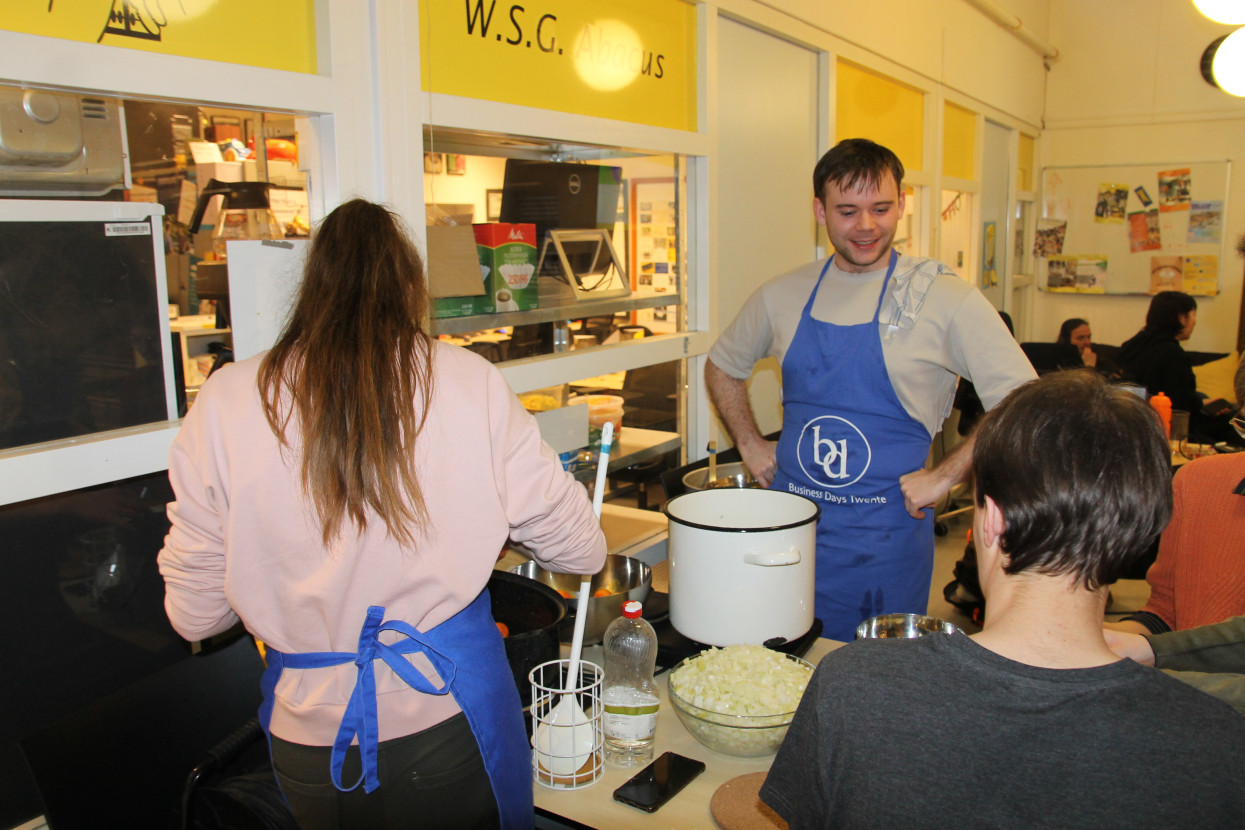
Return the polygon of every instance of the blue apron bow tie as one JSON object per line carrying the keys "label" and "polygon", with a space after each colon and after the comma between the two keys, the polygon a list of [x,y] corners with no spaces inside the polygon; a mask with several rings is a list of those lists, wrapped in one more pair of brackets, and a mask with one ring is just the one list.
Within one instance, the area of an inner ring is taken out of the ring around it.
{"label": "blue apron bow tie", "polygon": [[[268,648],[268,667],[262,681],[264,699],[260,709],[260,722],[267,733],[275,704],[275,689],[284,668],[320,668],[355,663],[358,677],[349,699],[331,753],[331,778],[340,791],[354,790],[362,783],[367,794],[379,789],[377,704],[374,669],[378,657],[415,690],[434,695],[451,694],[465,715],[478,745],[497,802],[502,830],[531,830],[534,812],[530,746],[524,727],[522,704],[508,664],[503,641],[492,619],[490,595],[485,589],[465,610],[422,633],[403,621],[384,621],[384,607],[369,607],[356,653],[334,652],[287,654]],[[346,752],[357,735],[363,771],[359,780],[346,789],[340,782]],[[443,683],[438,688],[412,666],[404,656],[423,651]],[[381,631],[395,631],[406,638],[390,645],[379,641]]]}
{"label": "blue apron bow tie", "polygon": [[[421,633],[408,624],[400,621],[383,622],[384,607],[370,606],[360,635],[357,653],[317,652],[290,654],[276,653],[283,667],[303,669],[332,667],[353,661],[357,668],[357,678],[334,743],[331,758],[332,783],[341,791],[351,791],[363,783],[365,792],[370,793],[379,787],[377,757],[379,740],[374,662],[378,657],[410,686],[418,691],[434,695],[446,695],[457,673],[454,662],[429,644]],[[341,778],[346,753],[357,735],[362,765],[361,777],[349,786],[343,786]],[[403,656],[423,651],[443,681],[438,689]],[[409,639],[393,644],[384,644],[378,639],[381,631],[396,631]]]}

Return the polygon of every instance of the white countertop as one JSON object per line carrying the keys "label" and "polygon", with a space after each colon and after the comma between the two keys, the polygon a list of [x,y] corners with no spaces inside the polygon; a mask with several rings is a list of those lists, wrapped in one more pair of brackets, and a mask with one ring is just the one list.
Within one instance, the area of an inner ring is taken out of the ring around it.
{"label": "white countertop", "polygon": [[[705,762],[706,770],[659,810],[651,814],[613,800],[612,792],[643,767],[619,768],[607,764],[602,778],[588,787],[577,790],[554,790],[535,784],[535,802],[539,814],[544,814],[555,823],[559,817],[602,830],[633,830],[637,828],[668,828],[680,830],[718,830],[709,810],[710,799],[721,785],[738,776],[768,770],[774,756],[744,758],[723,754],[703,746],[683,727],[669,703],[667,673],[657,676],[661,703],[656,734],[654,758],[667,750]],[[843,645],[837,641],[818,639],[804,658],[815,664],[827,653]]]}

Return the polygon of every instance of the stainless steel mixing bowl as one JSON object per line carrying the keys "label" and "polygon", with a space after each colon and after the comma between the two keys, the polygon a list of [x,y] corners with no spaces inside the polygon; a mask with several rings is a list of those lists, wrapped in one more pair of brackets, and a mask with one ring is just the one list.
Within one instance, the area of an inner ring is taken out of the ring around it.
{"label": "stainless steel mixing bowl", "polygon": [[[622,606],[629,599],[643,602],[649,594],[652,577],[650,566],[640,560],[621,555],[609,554],[603,570],[591,578],[592,595],[589,600],[584,635],[584,644],[589,645],[601,642],[606,627],[622,614]],[[568,614],[561,625],[560,634],[563,642],[570,642],[572,633],[576,600],[582,579],[582,575],[558,573],[545,570],[535,560],[510,568],[510,573],[533,579],[551,587],[567,599]]]}
{"label": "stainless steel mixing bowl", "polygon": [[914,638],[933,633],[955,633],[960,629],[950,622],[936,618],[922,615],[897,613],[877,616],[864,620],[857,628],[856,639],[882,638]]}

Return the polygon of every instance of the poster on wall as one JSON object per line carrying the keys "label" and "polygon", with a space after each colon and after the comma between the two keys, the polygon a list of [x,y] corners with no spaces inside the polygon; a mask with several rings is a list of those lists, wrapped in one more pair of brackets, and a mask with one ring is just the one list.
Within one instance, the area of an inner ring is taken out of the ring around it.
{"label": "poster on wall", "polygon": [[1116,184],[1108,183],[1098,185],[1095,212],[1095,221],[1105,223],[1112,223],[1119,224],[1124,222],[1129,192],[1128,184]]}
{"label": "poster on wall", "polygon": [[1062,255],[1048,257],[1046,289],[1053,292],[1070,293],[1105,293],[1107,281],[1107,257],[1100,255]]}
{"label": "poster on wall", "polygon": [[1035,234],[1034,253],[1035,257],[1047,257],[1060,255],[1063,251],[1063,243],[1067,228],[1067,221],[1041,219]]}
{"label": "poster on wall", "polygon": [[986,222],[984,228],[983,239],[982,288],[988,288],[998,286],[998,280],[996,260],[997,230],[996,222]]}
{"label": "poster on wall", "polygon": [[1221,236],[1223,220],[1223,201],[1193,201],[1189,216],[1188,243],[1217,243],[1221,241]]}
{"label": "poster on wall", "polygon": [[[634,266],[632,272],[633,291],[640,294],[672,294],[672,304],[677,302],[678,282],[678,234],[675,183],[674,178],[638,178],[632,180],[631,194],[632,260]],[[642,309],[634,312],[633,323],[648,327],[653,333],[672,333],[676,331],[676,321],[670,320],[665,309]]]}
{"label": "poster on wall", "polygon": [[1190,209],[1192,185],[1191,169],[1187,168],[1164,171],[1158,174],[1159,206],[1161,212],[1186,211]]}
{"label": "poster on wall", "polygon": [[1149,293],[1153,294],[1165,291],[1183,291],[1183,257],[1175,256],[1151,256],[1151,275]]}
{"label": "poster on wall", "polygon": [[1159,210],[1140,211],[1128,214],[1130,251],[1134,252],[1156,250],[1161,249],[1161,235],[1159,217]]}
{"label": "poster on wall", "polygon": [[1184,258],[1183,281],[1183,290],[1187,293],[1208,296],[1213,296],[1218,293],[1219,275],[1219,261],[1216,255],[1195,255]]}

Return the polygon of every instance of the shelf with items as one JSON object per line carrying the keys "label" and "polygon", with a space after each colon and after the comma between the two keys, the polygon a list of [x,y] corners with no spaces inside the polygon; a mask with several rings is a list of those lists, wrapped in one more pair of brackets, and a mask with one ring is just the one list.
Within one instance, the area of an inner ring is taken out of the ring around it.
{"label": "shelf with items", "polygon": [[[686,292],[687,162],[682,155],[425,126],[424,184],[430,285],[444,311],[468,311],[468,316],[434,317],[430,323],[432,333],[456,335],[485,329],[627,314],[621,325],[644,325],[649,331],[673,334],[684,330]],[[481,240],[489,232],[477,226],[491,223],[511,226],[507,241],[528,240],[530,261],[491,259],[507,246]],[[476,247],[469,252],[471,233],[452,232],[467,240],[451,244],[449,225],[476,225]],[[484,292],[458,298],[456,289],[484,278]],[[478,254],[481,274],[470,276]],[[531,293],[531,280],[537,280],[538,298]],[[644,183],[646,190],[638,191],[633,183]]]}
{"label": "shelf with items", "polygon": [[[683,451],[688,424],[687,358],[707,350],[708,333],[688,330],[689,278],[687,272],[689,217],[688,177],[697,171],[680,151],[643,150],[431,126],[424,127],[424,180],[429,284],[454,298],[438,305],[443,312],[466,311],[467,315],[430,318],[429,332],[494,361],[519,396],[553,389],[564,406],[572,395],[604,390],[626,400],[623,431],[609,470],[616,471]],[[451,222],[459,226],[501,223],[507,235],[476,227],[474,233],[452,232],[476,241],[475,256],[445,248]],[[535,243],[521,275],[491,239],[533,239]],[[474,286],[483,278],[485,292],[463,297],[447,287]],[[604,378],[625,378],[621,389],[595,382]],[[592,464],[576,474],[589,481]],[[643,379],[643,392],[629,387]],[[480,274],[468,273],[478,262]]]}
{"label": "shelf with items", "polygon": [[543,302],[540,308],[523,311],[514,311],[456,317],[430,319],[430,329],[433,334],[458,334],[502,327],[563,321],[648,309],[664,308],[682,303],[678,294],[634,294],[625,298],[582,301],[546,306]]}

